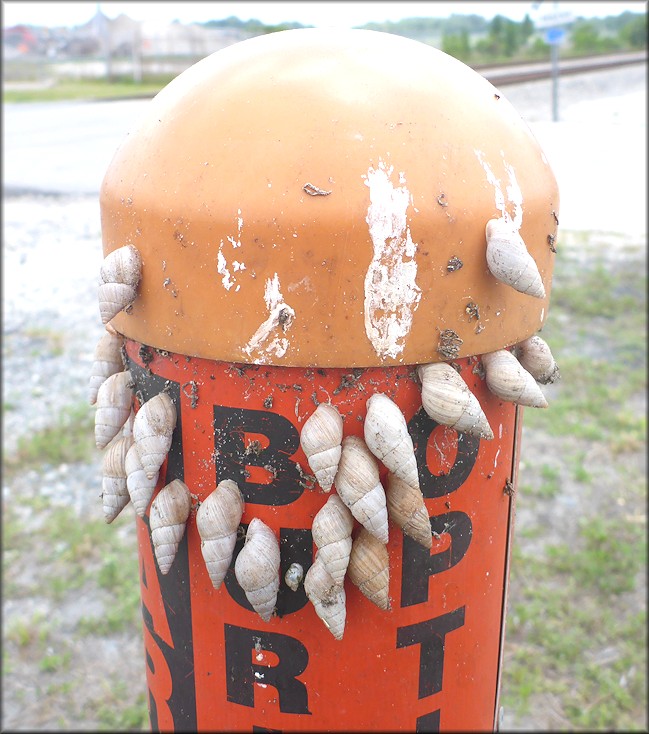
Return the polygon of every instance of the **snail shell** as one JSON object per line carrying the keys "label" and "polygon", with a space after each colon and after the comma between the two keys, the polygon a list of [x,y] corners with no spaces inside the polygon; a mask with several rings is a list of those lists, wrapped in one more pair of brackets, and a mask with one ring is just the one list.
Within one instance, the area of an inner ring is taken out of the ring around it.
{"label": "snail shell", "polygon": [[304,570],[301,564],[293,562],[288,568],[284,576],[284,580],[287,586],[293,591],[297,591],[304,578]]}
{"label": "snail shell", "polygon": [[196,522],[201,541],[201,552],[214,588],[219,588],[230,565],[237,537],[237,532],[244,509],[244,500],[236,483],[231,480],[223,480],[218,485],[199,506],[196,515]]}
{"label": "snail shell", "polygon": [[132,503],[138,516],[143,518],[154,492],[158,479],[158,472],[155,473],[151,479],[146,476],[140,458],[137,447],[133,444],[129,449],[126,455],[125,462],[127,489]]}
{"label": "snail shell", "polygon": [[350,580],[355,584],[366,597],[380,608],[386,610],[390,608],[389,595],[389,556],[386,546],[379,541],[363,528],[353,542],[348,572]]}
{"label": "snail shell", "polygon": [[418,469],[412,440],[407,427],[406,421],[399,407],[386,395],[378,393],[371,396],[367,402],[367,411],[364,423],[364,431],[365,443],[372,453],[392,472],[414,487],[419,488]]}
{"label": "snail shell", "polygon": [[547,407],[547,402],[541,390],[530,373],[524,369],[513,354],[506,350],[500,350],[482,355],[481,359],[486,373],[486,383],[490,391],[504,400],[531,407],[543,408]]}
{"label": "snail shell", "polygon": [[341,445],[343,434],[343,420],[338,411],[333,405],[326,403],[321,403],[307,420],[302,429],[300,439],[302,448],[321,488],[326,492],[330,491],[336,474],[341,454]]}
{"label": "snail shell", "polygon": [[102,480],[102,500],[105,519],[107,523],[111,523],[128,503],[130,498],[127,488],[127,474],[125,466],[125,458],[133,443],[132,437],[120,437],[111,442],[106,449],[102,462],[103,475]]}
{"label": "snail shell", "polygon": [[388,519],[385,493],[380,481],[377,461],[362,439],[355,436],[347,436],[342,443],[342,452],[335,483],[340,497],[356,519],[383,543],[388,543]]}
{"label": "snail shell", "polygon": [[253,518],[248,527],[244,546],[239,553],[235,562],[235,575],[249,602],[265,622],[269,621],[275,608],[279,586],[280,548],[275,534],[264,522],[257,518]]}
{"label": "snail shell", "polygon": [[313,563],[307,572],[304,582],[304,588],[307,596],[313,605],[316,613],[334,637],[339,641],[343,637],[346,619],[346,597],[344,585],[336,583],[323,564],[318,553]]}
{"label": "snail shell", "polygon": [[335,492],[314,517],[312,528],[313,540],[318,549],[318,556],[336,584],[342,584],[347,569],[352,543],[351,535],[354,523],[353,515]]}
{"label": "snail shell", "polygon": [[167,393],[162,392],[145,402],[135,416],[133,431],[136,446],[147,478],[152,479],[159,470],[163,463],[171,446],[173,432],[176,424],[177,416],[175,405]]}
{"label": "snail shell", "polygon": [[100,339],[96,346],[94,354],[94,360],[91,368],[89,382],[89,401],[92,406],[96,401],[98,389],[108,377],[123,370],[124,366],[121,354],[122,338],[107,332]]}
{"label": "snail shell", "polygon": [[96,404],[95,423],[95,438],[97,448],[102,449],[118,434],[128,419],[131,411],[132,393],[130,372],[122,371],[109,376],[98,389]]}
{"label": "snail shell", "polygon": [[432,549],[432,531],[428,513],[421,490],[413,487],[394,474],[389,473],[386,493],[387,505],[389,516],[406,534],[428,549]]}
{"label": "snail shell", "polygon": [[176,555],[180,541],[184,535],[186,524],[191,508],[191,496],[188,488],[185,483],[178,479],[175,479],[160,490],[151,504],[150,521],[151,537],[158,566],[162,574],[167,574]]}
{"label": "snail shell", "polygon": [[548,345],[541,337],[535,335],[521,342],[515,346],[515,354],[523,368],[532,375],[536,382],[543,384],[553,383],[560,378],[560,372]]}
{"label": "snail shell", "polygon": [[493,439],[493,432],[478,401],[462,378],[453,367],[445,363],[419,365],[417,370],[422,386],[422,404],[426,413],[439,424],[446,425],[458,431],[486,439]]}
{"label": "snail shell", "polygon": [[137,288],[141,275],[142,262],[138,251],[132,244],[116,249],[104,258],[100,271],[100,282],[98,294],[101,318],[104,325],[108,322],[119,312],[133,302],[137,294]]}
{"label": "snail shell", "polygon": [[545,291],[542,279],[535,261],[528,251],[518,231],[510,221],[502,218],[489,220],[486,226],[486,239],[487,243],[486,254],[488,268],[495,278],[522,293],[539,298],[545,298]]}

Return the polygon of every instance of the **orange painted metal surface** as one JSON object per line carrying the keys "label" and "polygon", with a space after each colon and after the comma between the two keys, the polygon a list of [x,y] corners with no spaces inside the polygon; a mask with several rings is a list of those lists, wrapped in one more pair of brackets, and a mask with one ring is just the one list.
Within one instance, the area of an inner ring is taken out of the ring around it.
{"label": "orange painted metal surface", "polygon": [[[128,243],[137,246],[144,264],[135,304],[112,320],[120,334],[178,353],[235,362],[322,367],[385,366],[445,360],[438,350],[441,332],[452,330],[463,340],[457,356],[480,354],[516,343],[539,331],[547,315],[554,256],[550,239],[556,235],[559,198],[555,178],[534,136],[504,95],[472,69],[432,47],[393,35],[368,31],[303,29],[254,38],[223,49],[191,67],[160,92],[117,151],[103,181],[100,197],[104,255]],[[503,215],[515,222],[542,275],[547,295],[542,300],[526,296],[497,281],[487,270],[485,226],[489,219]]]}
{"label": "orange painted metal surface", "polygon": [[161,352],[127,339],[128,366],[135,381],[138,405],[166,388],[176,405],[179,417],[168,458],[162,468],[157,489],[175,478],[182,479],[199,501],[205,499],[221,479],[235,479],[245,497],[244,528],[256,516],[268,524],[280,540],[282,575],[293,561],[308,569],[315,553],[310,532],[313,517],[328,498],[315,484],[298,440],[301,427],[320,401],[331,401],[344,417],[344,434],[362,436],[366,401],[374,392],[384,392],[401,407],[415,445],[420,481],[435,538],[430,552],[408,538],[390,521],[390,611],[379,610],[346,578],[347,622],[343,640],[334,640],[300,587],[296,593],[281,583],[276,616],[265,624],[248,604],[233,574],[234,558],[221,589],[213,589],[202,559],[194,511],[168,576],[159,574],[152,551],[147,517],[137,518],[151,727],[163,731],[404,731],[491,730],[496,714],[512,500],[507,483],[515,478],[517,434],[514,404],[502,402],[487,390],[475,358],[456,360],[462,376],[478,398],[493,429],[494,440],[483,441],[437,425],[422,410],[420,389],[411,366],[312,369],[227,363]]}

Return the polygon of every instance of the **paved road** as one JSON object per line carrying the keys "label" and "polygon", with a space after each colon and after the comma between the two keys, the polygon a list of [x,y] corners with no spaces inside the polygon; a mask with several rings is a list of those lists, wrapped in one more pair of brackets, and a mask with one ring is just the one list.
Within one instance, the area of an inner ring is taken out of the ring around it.
{"label": "paved road", "polygon": [[5,191],[10,193],[19,190],[38,192],[77,194],[97,194],[102,178],[119,143],[148,104],[148,100],[125,101],[5,104],[3,132],[3,180]]}
{"label": "paved road", "polygon": [[[502,91],[532,128],[557,176],[562,199],[562,228],[600,230],[646,235],[646,65],[637,66],[561,78],[560,84],[561,122],[551,123],[551,88],[548,80],[503,87]],[[3,178],[5,195],[20,191],[96,195],[114,152],[135,121],[146,109],[149,100],[126,101],[11,104],[4,105],[4,163]]]}

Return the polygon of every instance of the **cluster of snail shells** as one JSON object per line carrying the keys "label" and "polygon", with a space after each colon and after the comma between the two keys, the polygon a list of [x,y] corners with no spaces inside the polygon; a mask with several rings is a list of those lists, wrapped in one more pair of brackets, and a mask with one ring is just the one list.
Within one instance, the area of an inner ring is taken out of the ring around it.
{"label": "cluster of snail shells", "polygon": [[[98,449],[105,449],[102,465],[102,500],[106,522],[111,523],[131,500],[138,516],[143,517],[152,500],[161,467],[169,451],[177,419],[176,408],[170,396],[163,392],[144,403],[136,414],[133,413],[133,383],[122,356],[124,338],[108,323],[112,318],[132,303],[137,295],[137,288],[141,278],[142,260],[137,249],[131,244],[115,250],[105,257],[100,268],[100,281],[98,293],[100,316],[107,330],[96,345],[89,380],[89,402],[95,406],[95,440]],[[168,487],[174,485],[172,504],[181,501],[176,497],[181,496],[183,509],[186,503],[176,484],[171,483],[164,488],[160,506],[171,493]]]}
{"label": "cluster of snail shells", "polygon": [[[334,405],[322,402],[303,425],[299,441],[320,488],[331,496],[314,517],[312,531],[316,555],[305,576],[299,564],[291,564],[284,582],[295,591],[301,582],[318,616],[336,639],[343,638],[346,619],[345,576],[349,577],[363,595],[382,610],[390,610],[388,537],[390,520],[425,548],[432,548],[432,531],[419,480],[413,445],[401,410],[388,396],[378,392],[368,399],[363,436],[344,436],[344,421]],[[153,497],[161,468],[170,448],[177,418],[176,406],[165,391],[153,397],[133,413],[133,383],[122,358],[123,339],[110,325],[111,318],[134,302],[141,277],[142,259],[133,244],[113,250],[104,260],[100,270],[99,309],[106,331],[96,346],[89,384],[89,401],[96,405],[95,432],[97,448],[104,449],[102,491],[105,520],[110,523],[130,501],[141,518],[150,506],[149,522],[155,555],[161,573],[166,574],[174,560],[192,509],[192,494],[180,479],[173,479]],[[548,346],[537,334],[507,349],[481,355],[487,388],[502,400],[533,407],[548,406],[540,387],[559,379],[559,370]],[[424,411],[437,423],[486,440],[493,439],[493,431],[476,397],[453,366],[442,361],[417,367]],[[201,551],[212,585],[218,590],[230,566],[245,505],[236,482],[226,479],[196,508],[196,523],[201,542]],[[280,547],[274,532],[261,520],[253,517],[247,529],[245,543],[234,564],[235,575],[253,609],[267,622],[273,614],[279,589]],[[538,269],[513,223],[505,217],[486,223],[486,265],[495,278],[520,292],[540,299],[546,295]],[[380,462],[389,470],[385,489],[380,481]],[[352,537],[355,521],[363,527]]]}
{"label": "cluster of snail shells", "polygon": [[[403,532],[427,549],[432,548],[432,534],[429,516],[419,484],[418,471],[413,444],[401,409],[385,394],[377,393],[368,398],[362,438],[352,435],[343,437],[343,420],[333,404],[321,403],[303,425],[300,439],[302,448],[321,488],[331,496],[313,519],[312,534],[317,550],[313,564],[304,578],[304,589],[317,614],[336,639],[342,639],[345,623],[345,603],[344,580],[346,575],[369,600],[385,611],[390,609],[389,590],[388,519],[399,527]],[[539,385],[557,380],[560,373],[548,346],[538,335],[516,344],[513,352],[505,349],[482,355],[486,386],[502,400],[533,407],[548,407]],[[417,373],[421,384],[422,406],[429,417],[438,423],[485,440],[494,439],[493,431],[478,400],[455,368],[448,363],[420,364]],[[388,469],[386,489],[380,481],[379,462]],[[524,279],[522,274],[510,280],[522,287],[529,279],[529,273]],[[356,538],[352,539],[354,520],[362,526]],[[493,226],[493,230],[501,237],[501,228]]]}
{"label": "cluster of snail shells", "polygon": [[[353,435],[343,437],[343,420],[335,406],[322,402],[301,428],[301,446],[313,471],[326,477],[323,490],[331,494],[313,519],[312,535],[316,550],[315,558],[304,579],[304,589],[318,616],[336,639],[343,639],[346,618],[346,598],[344,583],[346,575],[367,599],[383,610],[390,610],[389,589],[389,557],[387,547],[390,519],[427,548],[432,546],[431,528],[419,482],[414,448],[401,409],[386,395],[377,392],[368,399],[363,438]],[[380,480],[380,463],[387,467],[391,478],[387,493]],[[352,538],[355,521],[361,525],[360,531]],[[331,476],[336,492],[331,492]]]}

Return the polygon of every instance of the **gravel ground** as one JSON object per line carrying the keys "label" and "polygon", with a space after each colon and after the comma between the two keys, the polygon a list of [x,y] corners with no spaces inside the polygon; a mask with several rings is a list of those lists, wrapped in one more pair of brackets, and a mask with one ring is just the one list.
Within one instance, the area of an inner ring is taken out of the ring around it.
{"label": "gravel ground", "polygon": [[[20,438],[56,422],[62,411],[70,406],[87,403],[87,380],[95,344],[103,332],[96,304],[96,279],[102,257],[97,196],[41,195],[35,194],[7,195],[5,191],[3,218],[3,451],[11,456]],[[551,132],[553,144],[557,146],[547,157],[560,156],[561,130],[586,129],[595,121],[615,137],[629,127],[646,126],[646,67],[637,66],[561,79],[561,124],[551,123],[550,83],[545,81],[504,87],[504,93],[538,134],[540,140]],[[92,695],[79,702],[78,711],[62,711],[56,695],[47,695],[37,660],[25,659],[4,676],[2,729],[85,729],[97,727]],[[54,505],[72,508],[79,519],[102,516],[98,498],[101,473],[97,456],[88,464],[49,466],[3,482],[3,508],[38,494]],[[107,680],[123,680],[131,692],[144,692],[144,663],[138,629],[129,635],[107,634],[103,642],[74,652],[74,665],[91,685],[101,688]],[[21,576],[22,592],[5,591],[3,602],[4,628],[39,611],[50,619],[52,646],[60,645],[73,627],[75,606],[101,611],[108,602],[106,596],[84,597],[81,590],[73,603],[59,604],[55,599],[24,593],[34,573],[28,559],[17,558],[10,577]],[[631,176],[623,176],[625,170],[600,172],[604,176],[614,176],[615,197],[637,196],[633,182],[644,179],[644,155],[621,163],[633,170]],[[632,218],[617,217],[607,229],[618,234],[611,241],[623,244],[629,236],[646,243],[645,215],[642,210]],[[134,526],[130,518],[118,518],[113,527],[136,552]],[[39,519],[25,509],[22,518],[36,533]],[[585,214],[582,222],[571,222],[571,229],[592,229]],[[564,168],[561,175],[575,180],[584,178]],[[506,718],[503,728],[510,728],[514,723]],[[534,721],[523,728],[535,728]]]}

